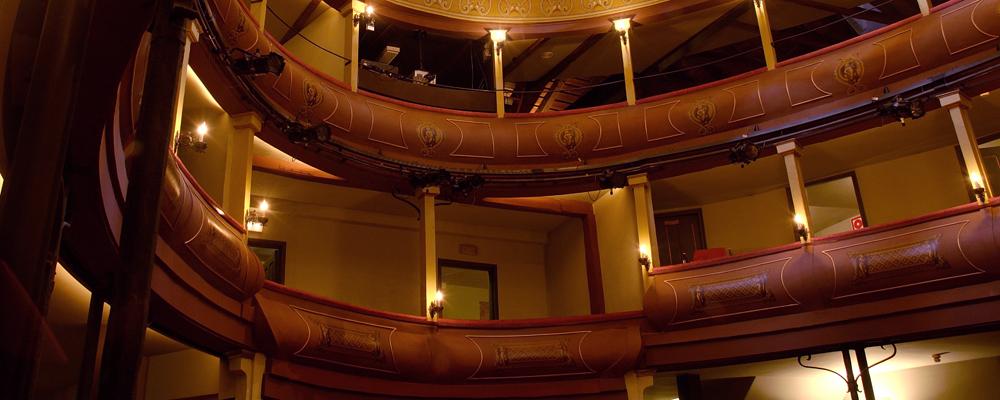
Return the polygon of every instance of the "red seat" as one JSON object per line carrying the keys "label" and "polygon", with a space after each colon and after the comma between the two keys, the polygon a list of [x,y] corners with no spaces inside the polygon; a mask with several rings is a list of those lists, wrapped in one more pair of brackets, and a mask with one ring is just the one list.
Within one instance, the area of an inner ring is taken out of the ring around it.
{"label": "red seat", "polygon": [[710,248],[708,249],[699,249],[695,250],[692,261],[698,261],[714,259],[729,256],[729,251],[725,248]]}

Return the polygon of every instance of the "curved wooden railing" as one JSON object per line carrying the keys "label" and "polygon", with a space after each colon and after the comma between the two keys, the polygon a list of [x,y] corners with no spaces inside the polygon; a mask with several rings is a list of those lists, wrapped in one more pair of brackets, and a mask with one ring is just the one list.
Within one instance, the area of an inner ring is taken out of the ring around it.
{"label": "curved wooden railing", "polygon": [[[268,110],[309,125],[326,124],[332,132],[329,142],[319,144],[322,153],[333,154],[343,147],[368,156],[400,165],[450,168],[487,174],[532,174],[619,165],[722,144],[743,138],[751,128],[759,129],[752,137],[795,127],[802,123],[859,107],[871,107],[872,96],[884,96],[883,87],[897,94],[922,85],[939,84],[933,77],[949,76],[968,66],[995,57],[994,46],[1000,33],[1000,20],[994,16],[998,0],[954,0],[937,8],[929,17],[916,16],[839,45],[790,60],[770,71],[760,70],[709,84],[646,99],[634,106],[618,104],[551,114],[508,114],[507,118],[496,118],[493,114],[457,111],[417,105],[368,93],[353,93],[340,82],[296,58],[272,38],[258,29],[239,0],[205,0],[210,27],[225,52],[233,48],[283,54],[288,62],[280,76],[262,75],[246,80],[253,94],[267,103]],[[304,151],[277,135],[264,136],[291,155]]]}

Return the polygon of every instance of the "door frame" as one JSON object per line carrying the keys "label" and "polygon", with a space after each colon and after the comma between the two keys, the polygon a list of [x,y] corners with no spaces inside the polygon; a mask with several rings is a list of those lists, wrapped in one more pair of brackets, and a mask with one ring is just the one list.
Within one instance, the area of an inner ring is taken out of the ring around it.
{"label": "door frame", "polygon": [[[695,215],[697,218],[699,227],[697,240],[698,239],[703,247],[702,249],[707,248],[707,243],[706,232],[702,209],[703,208],[696,208],[656,212],[654,210],[654,235],[656,235],[657,229],[660,225],[659,222],[672,216],[684,216]],[[672,265],[670,264],[665,264],[661,254],[660,261],[662,265]],[[693,251],[689,258],[689,263],[693,258]],[[698,250],[698,243],[696,243],[695,250]],[[664,239],[664,244],[666,244],[666,236]],[[659,238],[657,234],[657,242]]]}
{"label": "door frame", "polygon": [[490,320],[499,320],[499,304],[498,297],[499,289],[497,283],[497,266],[498,265],[450,259],[438,258],[437,267],[437,287],[440,288],[442,283],[442,267],[462,268],[467,269],[483,271],[487,272],[490,286]]}

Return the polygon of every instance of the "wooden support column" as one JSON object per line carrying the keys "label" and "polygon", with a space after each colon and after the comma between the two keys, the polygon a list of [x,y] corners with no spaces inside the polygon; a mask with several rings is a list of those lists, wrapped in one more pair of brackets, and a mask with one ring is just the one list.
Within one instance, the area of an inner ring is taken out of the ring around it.
{"label": "wooden support column", "polygon": [[506,30],[494,30],[490,32],[492,44],[492,52],[494,85],[496,104],[496,113],[498,118],[504,118],[505,110],[503,67],[502,49],[506,36]]}
{"label": "wooden support column", "polygon": [[764,52],[766,65],[768,70],[773,70],[776,66],[777,61],[776,54],[773,44],[773,38],[766,7],[765,0],[752,0],[754,8]]}
{"label": "wooden support column", "polygon": [[262,399],[262,387],[263,377],[266,367],[266,358],[265,354],[242,351],[226,355],[222,360],[224,373],[220,375],[219,390],[220,398],[239,400],[257,400]]}
{"label": "wooden support column", "polygon": [[223,208],[225,212],[239,220],[246,217],[246,213],[249,207],[251,187],[253,142],[255,134],[261,131],[262,121],[258,113],[248,112],[232,116],[231,120],[234,130],[228,141],[226,157],[226,171],[224,182]]}
{"label": "wooden support column", "polygon": [[930,15],[930,11],[932,7],[929,0],[916,0],[920,10],[922,16],[926,16]]}
{"label": "wooden support column", "polygon": [[794,215],[793,219],[799,220],[804,226],[806,236],[805,240],[809,240],[811,236],[811,216],[809,210],[803,175],[801,169],[799,148],[797,144],[794,140],[789,140],[776,145],[777,153],[783,157],[785,165],[793,205]]}
{"label": "wooden support column", "polygon": [[251,15],[257,23],[260,32],[265,32],[265,25],[267,13],[267,0],[250,0],[249,8]]}
{"label": "wooden support column", "polygon": [[653,385],[654,381],[653,371],[629,371],[624,376],[628,400],[644,400],[644,393],[647,388]]}
{"label": "wooden support column", "polygon": [[87,323],[84,341],[84,348],[78,382],[77,395],[77,400],[85,400],[96,399],[97,384],[96,380],[103,348],[103,340],[106,334],[106,327],[104,319],[104,300],[96,293],[92,293],[89,307]]}
{"label": "wooden support column", "polygon": [[[639,246],[638,252],[641,254],[645,253],[651,261],[651,267],[656,267],[660,265],[659,262],[658,248],[655,233],[655,227],[651,193],[651,188],[646,174],[633,175],[628,177],[628,184],[633,193],[635,205],[635,214]],[[637,260],[637,267],[641,272],[643,282],[642,295],[645,295],[645,291],[651,284],[648,273],[644,268],[638,266]]]}
{"label": "wooden support column", "polygon": [[[85,108],[80,105],[100,94],[87,93],[84,81],[104,78],[85,76],[92,62],[87,56],[88,42],[94,32],[96,0],[68,0],[48,3],[22,1],[20,7],[31,12],[27,20],[18,20],[22,15],[1,18],[14,21],[14,28],[23,27],[26,31],[16,42],[31,42],[33,62],[23,67],[30,72],[30,83],[22,99],[23,108],[18,111],[19,123],[6,133],[8,140],[4,149],[9,156],[0,204],[0,260],[8,265],[11,275],[4,275],[0,298],[5,299],[5,308],[0,313],[2,349],[0,356],[0,384],[4,398],[30,399],[44,337],[43,326],[52,290],[63,226],[64,182],[67,149],[73,132],[82,127],[74,125]],[[6,66],[25,60],[14,58],[29,52],[12,50]]]}
{"label": "wooden support column", "polygon": [[630,19],[621,19],[613,22],[615,29],[618,31],[619,35],[623,66],[625,88],[626,90],[626,99],[628,105],[635,105],[636,101],[636,96],[634,82],[634,76],[631,52],[629,39]]}
{"label": "wooden support column", "polygon": [[183,58],[183,67],[180,72],[180,77],[178,83],[178,94],[173,129],[172,138],[170,144],[174,153],[177,153],[176,143],[181,129],[182,117],[189,61],[190,49],[192,44],[198,42],[202,30],[197,20],[190,20],[186,22],[185,31],[185,42]]}
{"label": "wooden support column", "polygon": [[971,101],[963,94],[956,90],[938,96],[941,106],[948,111],[956,133],[964,164],[968,172],[973,189],[981,188],[984,192],[986,199],[993,198],[992,190],[984,168],[981,154],[969,115],[968,110],[971,106]]}
{"label": "wooden support column", "polygon": [[140,368],[144,335],[147,328],[151,278],[156,245],[161,193],[165,169],[168,157],[181,81],[188,41],[186,31],[197,14],[192,9],[175,6],[170,0],[158,3],[153,25],[148,66],[137,124],[135,143],[138,150],[132,166],[123,217],[120,248],[122,268],[114,273],[110,298],[111,310],[102,360],[98,397],[106,399],[132,399],[135,395],[137,373]]}
{"label": "wooden support column", "polygon": [[429,321],[431,317],[428,311],[428,307],[435,298],[438,287],[436,244],[436,223],[435,204],[436,198],[440,193],[440,188],[436,186],[429,186],[418,190],[416,194],[419,204],[421,214],[420,219],[421,258],[424,270],[424,292],[421,299],[422,309]]}
{"label": "wooden support column", "polygon": [[366,4],[357,0],[349,0],[340,11],[343,18],[345,18],[345,49],[349,49],[349,61],[344,67],[344,81],[349,83],[352,91],[358,92],[358,79],[360,64],[359,52],[360,32],[363,28],[360,21],[356,22],[355,17],[361,15],[365,12]]}

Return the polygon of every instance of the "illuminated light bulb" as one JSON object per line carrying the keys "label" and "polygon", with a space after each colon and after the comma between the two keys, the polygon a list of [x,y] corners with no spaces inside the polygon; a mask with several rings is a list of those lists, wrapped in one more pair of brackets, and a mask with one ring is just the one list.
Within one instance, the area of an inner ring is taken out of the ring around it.
{"label": "illuminated light bulb", "polygon": [[631,18],[624,18],[618,19],[613,21],[613,25],[615,30],[622,33],[628,31],[631,25]]}
{"label": "illuminated light bulb", "polygon": [[503,29],[495,29],[489,31],[491,40],[495,43],[501,43],[505,41],[507,36],[507,30]]}
{"label": "illuminated light bulb", "polygon": [[196,129],[196,134],[197,132],[199,142],[204,142],[206,134],[207,134],[208,130],[207,123],[203,122],[198,125]]}
{"label": "illuminated light bulb", "polygon": [[215,211],[220,215],[225,215],[225,213],[221,208],[217,207],[215,207]]}
{"label": "illuminated light bulb", "polygon": [[365,14],[368,16],[370,16],[374,14],[374,7],[371,5],[367,5],[365,8]]}
{"label": "illuminated light bulb", "polygon": [[793,216],[793,220],[796,225],[804,226],[806,221],[804,216],[800,214],[796,214]]}
{"label": "illuminated light bulb", "polygon": [[969,176],[969,178],[973,188],[976,189],[985,187],[983,182],[982,177],[979,172],[971,172]]}
{"label": "illuminated light bulb", "polygon": [[649,253],[649,246],[645,244],[640,244],[639,249],[639,253],[642,255],[648,255]]}
{"label": "illuminated light bulb", "polygon": [[259,211],[263,212],[267,212],[269,209],[269,203],[265,200],[261,200],[261,201],[258,207]]}
{"label": "illuminated light bulb", "polygon": [[442,292],[439,290],[437,290],[435,296],[435,303],[436,301],[439,305],[443,300],[444,296]]}

